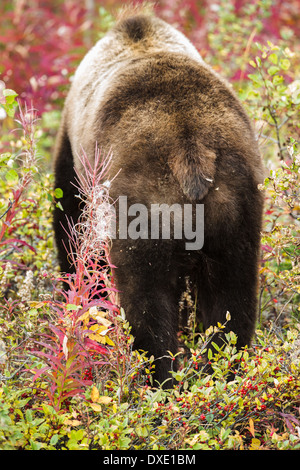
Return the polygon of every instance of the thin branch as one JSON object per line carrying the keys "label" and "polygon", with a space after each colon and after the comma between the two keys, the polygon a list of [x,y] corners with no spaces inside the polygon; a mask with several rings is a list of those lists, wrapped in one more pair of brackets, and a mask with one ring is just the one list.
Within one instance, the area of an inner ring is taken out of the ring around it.
{"label": "thin branch", "polygon": [[0,219],[1,219],[8,213],[12,206],[12,203],[10,199],[9,200],[9,205],[7,209],[0,217]]}

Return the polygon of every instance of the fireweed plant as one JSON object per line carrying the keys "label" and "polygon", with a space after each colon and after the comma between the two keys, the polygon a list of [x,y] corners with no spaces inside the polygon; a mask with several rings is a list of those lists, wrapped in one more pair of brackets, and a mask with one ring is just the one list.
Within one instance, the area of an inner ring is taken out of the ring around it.
{"label": "fireweed plant", "polygon": [[[58,324],[48,324],[53,335],[47,335],[47,343],[38,341],[38,344],[49,349],[48,352],[36,351],[36,355],[46,361],[47,365],[35,371],[34,381],[42,376],[49,381],[50,391],[45,392],[56,410],[60,410],[63,402],[71,397],[83,395],[96,377],[99,384],[114,370],[119,384],[118,393],[119,399],[123,397],[126,361],[129,356],[128,346],[124,352],[124,335],[119,323],[123,321],[117,302],[117,294],[113,281],[109,256],[109,221],[113,215],[107,185],[104,180],[108,171],[111,155],[103,158],[100,151],[96,148],[94,166],[90,164],[84,151],[79,158],[84,171],[77,176],[78,197],[82,203],[83,211],[75,225],[71,219],[67,221],[67,230],[69,237],[69,246],[65,247],[69,254],[70,260],[74,267],[74,274],[68,274],[56,280],[63,281],[62,303],[48,301],[47,305],[57,316]],[[92,405],[97,409],[97,402]],[[56,191],[56,195],[63,195]]]}
{"label": "fireweed plant", "polygon": [[[179,335],[180,369],[174,374],[178,384],[170,391],[151,387],[151,372],[156,364],[142,352],[133,351],[133,341],[125,314],[119,307],[109,257],[110,240],[101,216],[111,217],[108,175],[110,158],[95,150],[95,166],[90,167],[83,150],[81,156],[84,172],[77,176],[78,197],[84,208],[82,216],[76,225],[70,220],[67,228],[70,243],[67,247],[76,271],[72,276],[60,273],[56,261],[51,224],[51,211],[54,204],[58,204],[63,193],[57,188],[54,192],[52,174],[39,171],[37,147],[39,122],[31,108],[23,106],[17,117],[19,130],[11,134],[11,150],[1,153],[0,208],[0,449],[106,450],[121,449],[171,450],[234,449],[300,449],[299,262],[299,142],[299,84],[296,78],[299,61],[295,52],[270,44],[258,47],[257,56],[245,68],[250,74],[239,93],[252,117],[256,117],[263,151],[267,154],[267,177],[262,188],[266,197],[265,221],[263,230],[259,321],[252,347],[237,352],[235,334],[226,334],[223,348],[214,345],[214,336],[223,324],[203,332],[196,324],[193,316],[195,309],[194,299],[183,297],[190,310],[190,327]],[[16,107],[16,93],[0,89],[0,107],[11,117]],[[206,374],[203,359],[206,355],[211,365],[210,374]],[[251,52],[256,39],[251,36]],[[224,35],[229,30],[224,22]]]}

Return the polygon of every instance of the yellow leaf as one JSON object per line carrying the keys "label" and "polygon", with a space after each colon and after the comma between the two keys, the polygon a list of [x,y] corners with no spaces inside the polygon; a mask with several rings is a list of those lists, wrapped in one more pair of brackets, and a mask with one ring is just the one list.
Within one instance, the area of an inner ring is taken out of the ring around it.
{"label": "yellow leaf", "polygon": [[259,439],[255,438],[253,438],[249,449],[252,450],[258,450],[260,448],[260,444],[261,444]]}
{"label": "yellow leaf", "polygon": [[261,408],[261,403],[257,397],[255,397],[255,402],[257,406],[257,409],[260,410]]}
{"label": "yellow leaf", "polygon": [[95,324],[90,327],[90,330],[98,334],[100,334],[105,335],[107,331],[108,331],[106,327],[102,325]]}
{"label": "yellow leaf", "polygon": [[77,319],[77,321],[81,321],[86,325],[88,323],[89,319],[89,311],[88,311],[84,313]]}
{"label": "yellow leaf", "polygon": [[211,335],[213,332],[213,326],[210,326],[205,332],[205,336],[207,337]]}
{"label": "yellow leaf", "polygon": [[79,426],[81,423],[81,421],[77,420],[73,419],[75,420],[65,419],[64,422],[65,425],[75,426]]}
{"label": "yellow leaf", "polygon": [[32,307],[39,308],[45,305],[45,302],[31,301],[29,301],[28,304]]}
{"label": "yellow leaf", "polygon": [[100,311],[100,312],[98,311],[96,306],[89,308],[89,313],[91,317],[97,321],[99,323],[100,323],[106,327],[107,327],[111,326],[112,322],[105,318],[107,316],[107,312]]}
{"label": "yellow leaf", "polygon": [[105,404],[109,404],[112,400],[112,398],[107,396],[103,396],[99,397],[97,401],[99,402],[97,403]]}
{"label": "yellow leaf", "polygon": [[111,326],[112,322],[101,316],[97,316],[96,318],[97,322],[102,324],[103,325],[107,328],[107,327]]}
{"label": "yellow leaf", "polygon": [[91,403],[90,405],[93,410],[97,412],[100,412],[102,409],[100,404],[95,403]]}
{"label": "yellow leaf", "polygon": [[93,386],[91,392],[91,399],[94,403],[98,401],[99,397],[99,392],[96,386]]}
{"label": "yellow leaf", "polygon": [[252,436],[254,437],[255,435],[254,423],[252,418],[250,418],[249,421],[249,430]]}
{"label": "yellow leaf", "polygon": [[107,336],[105,336],[104,339],[105,339],[105,343],[109,345],[114,347],[115,345],[115,343]]}
{"label": "yellow leaf", "polygon": [[89,334],[89,338],[92,340],[93,340],[102,344],[105,344],[105,337],[103,337],[97,334],[91,334],[93,333]]}
{"label": "yellow leaf", "polygon": [[94,324],[90,326],[89,330],[94,332],[98,332],[99,328],[98,324]]}

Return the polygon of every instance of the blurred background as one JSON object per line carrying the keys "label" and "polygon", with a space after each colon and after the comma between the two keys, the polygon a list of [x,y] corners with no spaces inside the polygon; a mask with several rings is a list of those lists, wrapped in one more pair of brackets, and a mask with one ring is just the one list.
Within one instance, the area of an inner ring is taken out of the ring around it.
{"label": "blurred background", "polygon": [[[16,91],[21,98],[33,103],[39,113],[60,108],[71,76],[76,66],[85,53],[111,26],[114,22],[120,6],[143,3],[138,1],[132,2],[112,0],[1,0],[0,9],[0,80],[4,81],[7,87]],[[300,39],[300,0],[263,0],[159,0],[153,6],[158,15],[185,33],[203,56],[215,69],[232,81],[237,81],[246,78],[249,67],[247,63],[257,42],[263,43],[283,41],[293,49],[299,49]]]}

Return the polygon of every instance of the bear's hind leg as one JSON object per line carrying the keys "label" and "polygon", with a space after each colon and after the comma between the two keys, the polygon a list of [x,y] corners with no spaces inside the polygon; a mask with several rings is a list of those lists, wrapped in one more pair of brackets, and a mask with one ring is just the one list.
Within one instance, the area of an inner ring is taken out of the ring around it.
{"label": "bear's hind leg", "polygon": [[178,305],[180,293],[177,284],[176,267],[171,267],[169,262],[170,256],[165,251],[164,243],[155,243],[139,241],[133,245],[128,241],[115,240],[111,254],[113,264],[116,266],[115,273],[116,286],[120,295],[120,302],[125,311],[126,316],[132,328],[132,334],[134,338],[134,348],[143,350],[147,352],[148,357],[155,356],[155,362],[154,385],[163,384],[164,389],[172,386],[173,382],[171,371],[176,369],[177,360],[171,358],[169,351],[175,356],[178,350],[178,342],[177,338],[178,328]]}
{"label": "bear's hind leg", "polygon": [[[207,258],[202,261],[202,265],[199,271],[198,283],[198,303],[199,313],[205,329],[211,326],[217,326],[218,322],[223,325],[226,321],[226,315],[228,311],[230,315],[230,319],[227,323],[223,333],[233,331],[237,336],[237,343],[236,345],[238,349],[250,344],[255,328],[257,312],[257,282],[258,272],[255,254],[249,262],[249,252],[245,258],[236,254],[229,256],[221,255],[214,259]],[[224,340],[224,333],[213,338],[213,341],[221,347]]]}
{"label": "bear's hind leg", "polygon": [[73,184],[75,181],[75,174],[73,157],[70,142],[66,132],[62,127],[59,132],[56,149],[55,162],[55,188],[60,188],[63,192],[63,196],[60,200],[63,210],[58,207],[54,208],[54,218],[53,223],[55,234],[56,245],[58,250],[58,258],[61,271],[70,273],[74,272],[74,267],[68,255],[69,244],[68,225],[68,219],[72,224],[76,224],[80,214],[79,199],[74,196],[79,192]]}

